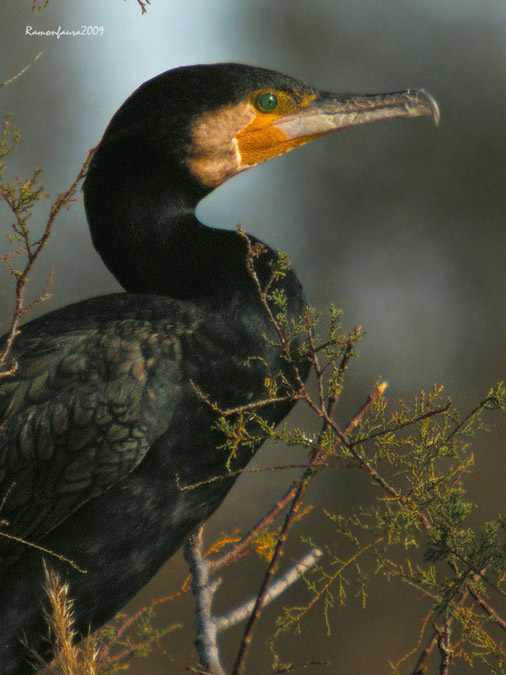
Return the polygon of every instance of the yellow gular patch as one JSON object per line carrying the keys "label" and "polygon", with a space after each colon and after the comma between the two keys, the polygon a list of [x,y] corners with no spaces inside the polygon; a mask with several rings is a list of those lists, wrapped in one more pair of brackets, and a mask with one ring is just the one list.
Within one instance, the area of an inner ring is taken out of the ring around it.
{"label": "yellow gular patch", "polygon": [[312,96],[305,96],[300,104],[290,106],[282,103],[275,111],[265,113],[253,108],[255,115],[254,119],[236,135],[237,145],[241,160],[241,168],[244,169],[284,153],[313,139],[315,137],[310,135],[295,137],[290,137],[274,124],[286,114],[293,114],[300,110],[302,115],[304,107],[316,97]]}

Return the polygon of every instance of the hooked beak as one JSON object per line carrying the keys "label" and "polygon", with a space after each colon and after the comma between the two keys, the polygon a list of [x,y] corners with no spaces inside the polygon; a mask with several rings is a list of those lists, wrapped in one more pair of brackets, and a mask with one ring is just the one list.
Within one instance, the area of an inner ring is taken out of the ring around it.
{"label": "hooked beak", "polygon": [[301,139],[305,142],[317,137],[335,132],[347,127],[366,124],[386,119],[408,117],[431,116],[437,125],[440,119],[439,107],[435,99],[424,90],[411,89],[406,91],[378,94],[341,94],[337,95],[329,92],[321,92],[302,110],[279,117],[273,124],[285,134],[287,140]]}

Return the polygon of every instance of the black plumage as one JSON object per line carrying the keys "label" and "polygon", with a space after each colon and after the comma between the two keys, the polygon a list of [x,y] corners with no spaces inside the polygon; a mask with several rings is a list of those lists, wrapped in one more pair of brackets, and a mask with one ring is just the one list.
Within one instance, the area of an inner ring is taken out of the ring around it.
{"label": "black plumage", "polygon": [[[180,68],[148,81],[128,99],[113,118],[93,158],[84,186],[85,208],[95,247],[127,293],[90,299],[56,311],[25,325],[13,351],[19,365],[16,375],[0,382],[0,494],[6,495],[1,515],[8,523],[4,531],[29,540],[75,561],[86,573],[28,546],[0,538],[0,672],[8,675],[32,672],[30,649],[49,659],[52,653],[44,618],[43,558],[68,581],[75,604],[76,629],[82,636],[106,622],[144,585],[196,527],[213,513],[236,479],[227,473],[228,451],[221,449],[224,437],[213,425],[218,414],[196,393],[196,387],[224,409],[264,398],[267,369],[293,379],[293,371],[274,344],[276,338],[246,266],[246,243],[238,233],[207,228],[194,217],[196,204],[218,185],[240,171],[321,135],[348,126],[384,118],[436,114],[435,104],[425,92],[412,91],[376,96],[339,96],[318,92],[298,81],[272,71],[234,64]],[[299,318],[307,301],[292,270],[279,282],[287,296],[289,320]],[[265,282],[278,255],[268,247],[258,261],[258,276]],[[292,403],[267,406],[261,414],[275,424],[289,412]],[[253,452],[243,448],[233,460],[231,469],[245,467]],[[292,352],[302,378],[308,374],[308,364],[298,357],[296,343]],[[200,483],[197,489],[181,491],[180,486]],[[224,479],[205,483],[218,475]]]}

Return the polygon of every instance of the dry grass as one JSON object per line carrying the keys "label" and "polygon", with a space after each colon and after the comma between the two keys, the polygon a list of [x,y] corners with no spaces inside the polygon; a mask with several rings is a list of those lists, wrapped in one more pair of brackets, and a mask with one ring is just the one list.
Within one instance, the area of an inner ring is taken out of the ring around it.
{"label": "dry grass", "polygon": [[52,663],[44,669],[45,675],[99,675],[96,667],[98,659],[98,650],[92,638],[84,641],[82,649],[75,644],[76,634],[74,627],[73,603],[69,596],[69,587],[67,583],[63,583],[57,573],[46,566],[46,589],[50,604],[50,612],[47,617],[47,621],[56,655]]}

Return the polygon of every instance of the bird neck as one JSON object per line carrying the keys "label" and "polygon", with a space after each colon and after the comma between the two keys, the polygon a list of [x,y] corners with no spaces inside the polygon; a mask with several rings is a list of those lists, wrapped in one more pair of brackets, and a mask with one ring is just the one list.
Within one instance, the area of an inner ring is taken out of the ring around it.
{"label": "bird neck", "polygon": [[[84,188],[86,210],[94,245],[109,269],[127,292],[160,294],[179,299],[222,303],[232,296],[239,297],[256,291],[246,267],[247,247],[239,233],[206,227],[195,217],[195,207],[206,192],[195,184],[188,175],[167,175],[167,171],[148,170],[145,181],[140,172],[119,171],[102,173],[100,164],[91,169]],[[260,265],[267,270],[268,261],[276,256],[269,248]]]}
{"label": "bird neck", "polygon": [[[248,270],[248,249],[246,240],[236,232],[205,227],[195,217],[195,207],[204,195],[194,191],[187,180],[168,180],[167,172],[152,171],[149,180],[143,180],[139,171],[130,173],[133,178],[119,171],[100,174],[93,165],[84,185],[85,205],[94,244],[109,269],[128,292],[163,295],[201,308],[208,320],[217,318],[222,331],[232,330],[232,344],[239,338],[246,356],[260,355],[270,363],[285,369],[275,344],[277,338],[257,286]],[[287,318],[296,322],[303,313],[306,303],[305,295],[295,274],[288,269],[285,275],[274,284],[285,292]],[[266,246],[264,254],[255,259],[255,275],[263,287],[268,283],[277,254]],[[300,363],[300,376],[307,374],[307,364]],[[167,178],[162,184],[159,175]]]}

